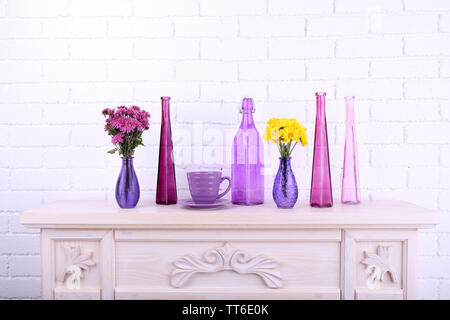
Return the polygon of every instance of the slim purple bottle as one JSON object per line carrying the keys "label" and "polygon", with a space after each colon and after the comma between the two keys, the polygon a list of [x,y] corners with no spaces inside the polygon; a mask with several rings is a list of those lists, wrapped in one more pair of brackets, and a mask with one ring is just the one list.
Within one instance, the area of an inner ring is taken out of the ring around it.
{"label": "slim purple bottle", "polygon": [[316,93],[316,99],[317,107],[316,116],[315,137],[313,161],[312,175],[310,199],[310,205],[313,207],[329,207],[333,206],[331,180],[329,158],[328,140],[327,133],[327,128],[325,110],[325,99],[326,93],[322,92],[320,93]]}
{"label": "slim purple bottle", "polygon": [[242,104],[242,111],[243,115],[241,123],[237,133],[234,138],[232,153],[232,203],[240,205],[255,205],[264,203],[263,148],[263,142],[255,126],[252,113],[254,112],[253,101],[251,98],[244,98]]}
{"label": "slim purple bottle", "polygon": [[162,97],[162,118],[160,142],[159,158],[158,175],[156,197],[156,204],[177,204],[177,196],[175,172],[173,157],[173,147],[171,131],[170,116],[170,97]]}
{"label": "slim purple bottle", "polygon": [[341,202],[348,204],[356,204],[360,202],[359,178],[358,169],[358,164],[356,140],[354,113],[354,97],[352,96],[345,97],[346,107],[346,130],[344,154],[343,173],[342,185]]}

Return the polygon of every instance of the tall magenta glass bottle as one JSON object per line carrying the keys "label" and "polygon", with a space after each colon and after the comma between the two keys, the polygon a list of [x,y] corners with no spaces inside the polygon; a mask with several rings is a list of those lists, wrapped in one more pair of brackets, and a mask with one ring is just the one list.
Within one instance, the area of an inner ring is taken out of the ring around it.
{"label": "tall magenta glass bottle", "polygon": [[175,172],[173,156],[173,148],[170,119],[170,97],[162,97],[162,113],[159,158],[158,175],[156,197],[156,204],[177,204],[177,196]]}
{"label": "tall magenta glass bottle", "polygon": [[233,142],[232,157],[232,203],[242,205],[255,205],[264,203],[264,178],[263,171],[264,167],[263,160],[263,142],[255,126],[253,118],[254,107],[252,98],[244,98],[242,104],[242,121]]}
{"label": "tall magenta glass bottle", "polygon": [[316,93],[316,102],[317,106],[316,115],[315,136],[311,187],[310,200],[310,205],[314,207],[329,207],[333,206],[332,191],[329,158],[329,154],[326,117],[325,108],[325,99],[326,93],[322,92],[320,93]]}
{"label": "tall magenta glass bottle", "polygon": [[358,164],[356,140],[354,112],[354,96],[345,97],[346,109],[346,126],[343,171],[341,202],[343,203],[356,204],[360,202],[359,178],[358,169]]}

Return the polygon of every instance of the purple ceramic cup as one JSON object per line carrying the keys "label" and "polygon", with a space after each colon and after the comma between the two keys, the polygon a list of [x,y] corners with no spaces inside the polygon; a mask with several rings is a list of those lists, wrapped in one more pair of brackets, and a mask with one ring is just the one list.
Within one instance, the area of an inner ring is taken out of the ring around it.
{"label": "purple ceramic cup", "polygon": [[[196,204],[209,204],[214,203],[217,199],[221,198],[229,192],[231,188],[231,179],[228,177],[222,177],[222,171],[195,171],[193,172],[187,172],[187,177],[190,191],[192,199]],[[224,180],[228,180],[229,184],[226,190],[219,194],[220,185]]]}

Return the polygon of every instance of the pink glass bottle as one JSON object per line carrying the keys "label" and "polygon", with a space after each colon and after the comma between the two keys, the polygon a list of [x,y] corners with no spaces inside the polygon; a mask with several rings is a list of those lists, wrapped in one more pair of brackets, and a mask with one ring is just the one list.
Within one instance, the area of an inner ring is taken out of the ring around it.
{"label": "pink glass bottle", "polygon": [[315,136],[311,187],[310,200],[310,205],[313,207],[331,207],[333,204],[330,168],[326,118],[325,109],[325,99],[326,93],[322,92],[316,94],[316,102],[317,106],[316,115]]}
{"label": "pink glass bottle", "polygon": [[356,136],[355,130],[354,109],[354,97],[352,96],[345,97],[346,109],[346,120],[345,143],[344,153],[343,174],[342,185],[341,202],[348,204],[356,204],[360,202],[359,180],[357,155]]}
{"label": "pink glass bottle", "polygon": [[162,97],[162,113],[159,158],[158,175],[156,197],[156,204],[177,204],[177,195],[175,173],[173,154],[173,147],[171,131],[170,116],[170,97]]}
{"label": "pink glass bottle", "polygon": [[255,205],[264,203],[263,148],[263,142],[255,126],[253,118],[254,107],[252,98],[244,98],[242,104],[242,111],[243,117],[237,133],[234,138],[232,153],[232,203],[240,205]]}

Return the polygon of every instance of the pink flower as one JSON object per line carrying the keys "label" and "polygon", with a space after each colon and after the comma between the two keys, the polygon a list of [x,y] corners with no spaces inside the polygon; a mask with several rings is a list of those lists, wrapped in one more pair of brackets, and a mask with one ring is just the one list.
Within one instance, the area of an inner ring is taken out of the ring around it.
{"label": "pink flower", "polygon": [[134,106],[131,106],[131,110],[132,110],[136,113],[142,112],[141,111],[140,107],[136,106],[132,105]]}
{"label": "pink flower", "polygon": [[[106,108],[102,110],[102,113],[105,117],[105,125],[104,129],[112,136],[112,143],[119,146],[114,150],[118,149],[120,155],[129,156],[133,154],[136,146],[142,143],[142,132],[149,129],[149,122],[150,114],[146,111],[137,106],[130,106],[132,107],[120,106],[113,109]],[[127,140],[127,144],[123,143],[125,138]]]}
{"label": "pink flower", "polygon": [[117,108],[116,115],[121,116],[132,116],[134,115],[134,111],[130,108],[128,108],[125,106],[121,106]]}
{"label": "pink flower", "polygon": [[112,143],[115,144],[122,143],[123,141],[123,137],[125,136],[121,133],[118,133],[114,135],[112,139]]}
{"label": "pink flower", "polygon": [[111,122],[112,126],[120,131],[124,133],[129,133],[133,131],[138,127],[139,123],[136,119],[124,116],[120,116],[112,119]]}
{"label": "pink flower", "polygon": [[140,125],[138,126],[138,130],[141,131],[147,130],[149,126],[149,122],[148,118],[150,117],[150,114],[144,110],[142,110],[136,115],[136,119],[139,121]]}
{"label": "pink flower", "polygon": [[123,119],[123,117],[122,116],[118,116],[113,118],[112,117],[111,122],[110,122],[113,127],[114,128],[120,130],[121,130]]}
{"label": "pink flower", "polygon": [[104,108],[106,109],[103,109],[102,114],[106,116],[107,115],[112,115],[114,114],[114,110],[108,108]]}

